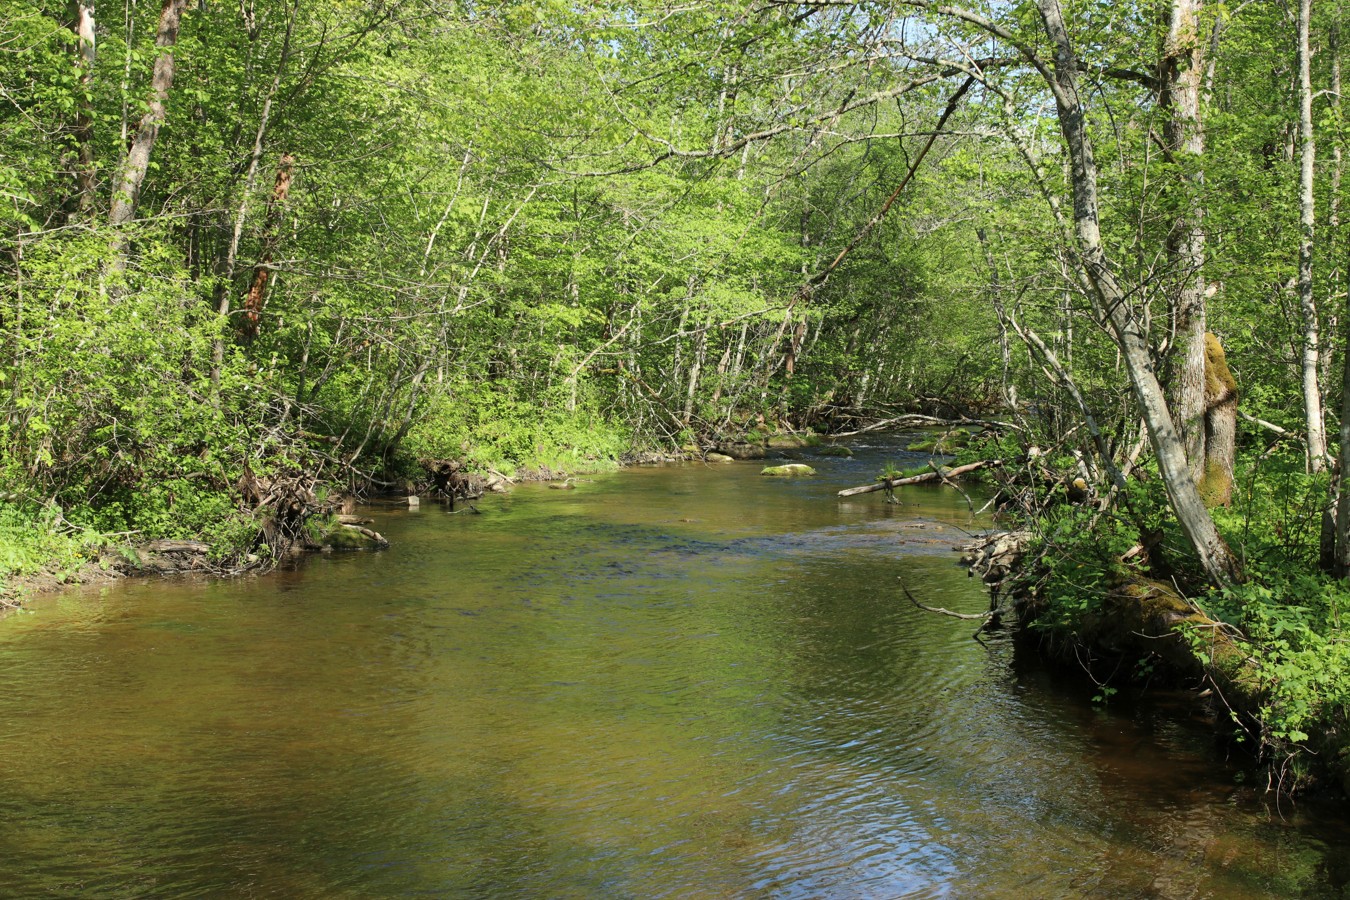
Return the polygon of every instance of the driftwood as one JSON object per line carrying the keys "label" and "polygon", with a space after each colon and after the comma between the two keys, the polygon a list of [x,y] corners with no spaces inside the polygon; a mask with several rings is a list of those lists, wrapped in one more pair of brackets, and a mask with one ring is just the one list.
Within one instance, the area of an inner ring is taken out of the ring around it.
{"label": "driftwood", "polygon": [[897,429],[917,427],[937,427],[977,426],[993,429],[1021,430],[1020,426],[1012,423],[998,421],[966,418],[947,419],[917,414],[906,414],[901,416],[877,422],[854,431],[831,434],[832,438],[851,437],[886,429]]}
{"label": "driftwood", "polygon": [[337,522],[343,525],[365,525],[372,524],[374,520],[370,518],[346,513],[336,515]]}
{"label": "driftwood", "polygon": [[453,510],[456,500],[475,500],[481,498],[485,490],[484,480],[465,471],[463,462],[458,460],[420,459],[419,463],[430,478],[428,494],[448,499]]}
{"label": "driftwood", "polygon": [[1030,531],[1002,531],[991,533],[959,548],[964,552],[961,562],[969,567],[970,575],[977,575],[997,589],[1016,568],[1032,543],[1033,536]]}
{"label": "driftwood", "polygon": [[903,579],[899,579],[902,590],[911,603],[921,610],[963,620],[982,621],[987,621],[996,614],[993,610],[978,614],[969,614],[950,611],[944,608],[925,605],[917,600],[904,583]]}
{"label": "driftwood", "polygon": [[945,482],[981,469],[999,467],[1004,464],[1004,460],[983,460],[946,470],[935,470],[904,478],[886,479],[880,482],[839,491],[837,497],[849,497],[879,491],[890,490],[896,487],[929,482]]}
{"label": "driftwood", "polygon": [[136,549],[151,553],[182,553],[205,554],[209,552],[211,548],[209,544],[201,541],[189,540],[155,540],[141,545]]}

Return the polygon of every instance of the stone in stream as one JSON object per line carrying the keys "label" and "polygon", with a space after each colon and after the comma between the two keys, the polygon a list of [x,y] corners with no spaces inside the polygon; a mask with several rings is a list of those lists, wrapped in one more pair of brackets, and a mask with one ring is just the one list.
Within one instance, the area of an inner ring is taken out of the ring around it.
{"label": "stone in stream", "polygon": [[827,445],[815,449],[816,455],[827,457],[852,458],[854,454],[848,447],[840,445]]}
{"label": "stone in stream", "polygon": [[760,474],[764,476],[783,477],[813,476],[817,473],[811,466],[798,463],[792,463],[783,465],[765,467]]}
{"label": "stone in stream", "polygon": [[318,542],[322,550],[373,550],[384,549],[389,546],[388,540],[375,531],[361,526],[336,523]]}
{"label": "stone in stream", "polygon": [[765,458],[766,454],[765,448],[761,445],[752,444],[747,442],[736,442],[722,445],[718,448],[719,452],[736,460],[759,459]]}
{"label": "stone in stream", "polygon": [[704,457],[704,461],[712,463],[726,463],[735,462],[734,458],[725,454],[717,452],[708,452]]}

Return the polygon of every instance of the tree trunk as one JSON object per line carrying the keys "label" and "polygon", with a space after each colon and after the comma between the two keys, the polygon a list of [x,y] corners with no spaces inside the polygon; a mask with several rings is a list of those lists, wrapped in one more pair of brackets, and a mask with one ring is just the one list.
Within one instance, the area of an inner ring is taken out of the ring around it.
{"label": "tree trunk", "polygon": [[[229,315],[238,257],[238,251],[251,197],[256,186],[258,170],[264,151],[273,103],[289,61],[291,42],[299,0],[292,6],[288,15],[277,67],[264,100],[241,196],[232,229],[223,269],[219,274],[215,297],[217,314],[223,318]],[[272,218],[277,210],[277,191],[281,191],[282,202],[290,183],[290,169],[294,161],[290,155],[283,155],[280,161],[272,201],[268,209],[268,225],[275,225]],[[210,378],[214,393],[218,391],[221,368],[223,364],[225,334],[221,333],[214,338]],[[261,257],[270,262],[270,248],[265,237],[265,247]],[[252,331],[256,334],[256,318],[249,320]],[[252,299],[253,291],[251,287],[248,297]],[[281,184],[285,172],[285,185]]]}
{"label": "tree trunk", "polygon": [[[1350,476],[1350,291],[1339,301],[1346,304],[1341,310],[1341,324],[1343,335],[1342,364],[1342,391],[1338,454],[1339,492],[1336,502],[1336,518],[1334,568],[1336,574],[1342,577],[1350,576],[1350,492],[1347,488],[1347,480]],[[1342,258],[1338,247],[1340,210],[1339,201],[1343,161],[1341,139],[1333,143],[1332,192],[1330,204],[1330,228],[1333,251],[1336,255],[1333,268],[1332,289],[1336,289],[1342,273],[1348,272],[1341,265]],[[1335,121],[1341,122],[1341,106],[1340,15],[1334,19],[1329,42],[1332,82],[1331,102],[1335,111]],[[1337,13],[1341,11],[1341,4],[1337,3]]]}
{"label": "tree trunk", "polygon": [[80,91],[74,135],[77,146],[76,180],[79,212],[85,216],[92,210],[96,199],[96,178],[93,143],[93,112],[89,96],[92,89],[93,73],[96,57],[95,11],[94,0],[78,0],[75,25],[76,43],[76,61]]}
{"label": "tree trunk", "polygon": [[1312,119],[1312,99],[1309,38],[1312,0],[1300,0],[1297,27],[1298,81],[1299,85],[1300,231],[1298,277],[1298,290],[1303,319],[1302,383],[1306,421],[1308,461],[1310,470],[1315,473],[1325,471],[1327,454],[1319,379],[1319,328],[1316,304],[1313,292],[1313,255],[1315,228],[1314,170],[1315,144]]}
{"label": "tree trunk", "polygon": [[132,139],[131,146],[114,182],[109,222],[118,231],[114,239],[114,249],[118,256],[125,256],[128,240],[123,228],[134,218],[144,179],[159,131],[166,118],[166,105],[175,75],[175,61],[172,51],[176,43],[186,0],[164,0],[158,26],[155,44],[157,53],[152,72],[151,91],[146,111],[142,116]]}
{"label": "tree trunk", "polygon": [[1205,451],[1202,479],[1199,484],[1200,494],[1208,507],[1227,506],[1231,503],[1234,476],[1236,427],[1238,395],[1236,382],[1230,371],[1219,339],[1214,334],[1206,334],[1205,401],[1204,427]]}
{"label": "tree trunk", "polygon": [[684,426],[688,427],[691,423],[701,370],[705,360],[707,347],[709,326],[705,324],[698,328],[698,335],[695,342],[694,355],[690,368],[685,402],[681,419]]}
{"label": "tree trunk", "polygon": [[1203,174],[1198,165],[1204,153],[1204,137],[1200,106],[1200,95],[1203,58],[1198,22],[1201,0],[1173,0],[1161,71],[1159,103],[1169,114],[1164,124],[1164,137],[1169,150],[1180,158],[1190,190],[1180,192],[1185,208],[1177,213],[1165,243],[1171,268],[1181,282],[1171,299],[1175,330],[1169,396],[1173,416],[1193,480],[1199,481],[1203,475],[1205,455],[1206,284],[1204,274],[1206,235],[1203,226],[1204,211],[1202,204]]}
{"label": "tree trunk", "polygon": [[271,265],[280,236],[280,221],[287,200],[292,177],[292,170],[295,160],[290,154],[283,154],[279,161],[273,192],[269,200],[265,222],[265,232],[258,261],[255,266],[251,283],[244,305],[246,320],[244,331],[246,337],[251,338],[258,334],[260,316],[265,300],[268,283],[271,276]]}
{"label": "tree trunk", "polygon": [[1119,348],[1144,418],[1166,492],[1174,512],[1211,583],[1222,586],[1242,578],[1240,566],[1220,536],[1190,474],[1186,453],[1177,435],[1163,391],[1155,375],[1148,342],[1106,256],[1099,231],[1099,203],[1095,160],[1078,87],[1076,60],[1057,0],[1036,0],[1054,55],[1054,72],[1046,72],[1056,98],[1058,117],[1070,156],[1077,248],[1099,315],[1106,320]]}

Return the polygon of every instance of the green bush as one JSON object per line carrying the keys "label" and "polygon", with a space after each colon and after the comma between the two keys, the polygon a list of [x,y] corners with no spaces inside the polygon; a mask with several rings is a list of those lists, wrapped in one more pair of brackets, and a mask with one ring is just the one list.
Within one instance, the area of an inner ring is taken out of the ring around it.
{"label": "green bush", "polygon": [[630,444],[619,427],[596,412],[584,395],[574,410],[568,411],[566,399],[557,394],[536,402],[523,397],[510,385],[460,383],[447,386],[427,403],[425,411],[404,442],[403,453],[414,458],[463,460],[471,470],[495,469],[509,475],[518,469],[545,467],[556,470],[574,471],[612,466]]}
{"label": "green bush", "polygon": [[47,570],[60,574],[73,572],[85,562],[101,542],[96,534],[66,526],[58,508],[51,505],[43,507],[0,501],[0,599],[13,593],[13,580]]}

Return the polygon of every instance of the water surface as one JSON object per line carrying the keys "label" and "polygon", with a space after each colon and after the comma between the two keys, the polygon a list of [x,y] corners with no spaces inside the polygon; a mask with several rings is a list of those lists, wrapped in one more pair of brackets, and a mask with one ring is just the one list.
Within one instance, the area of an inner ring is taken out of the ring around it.
{"label": "water surface", "polygon": [[141,581],[69,592],[0,623],[0,896],[25,897],[575,897],[580,898],[1199,897],[1340,896],[1350,880],[1345,822],[1330,804],[1278,809],[1255,789],[1240,760],[1224,761],[1207,725],[1164,697],[1101,709],[1080,685],[1017,660],[1005,640],[986,648],[970,639],[974,624],[922,613],[903,599],[899,577],[927,604],[976,613],[988,602],[950,548],[985,524],[955,490],[906,488],[897,507],[872,494],[839,503],[835,490],[867,481],[905,440],[880,437],[849,459],[812,459],[820,478],[786,481],[758,477],[760,463],[646,468],[585,478],[570,492],[533,485],[479,503],[481,514],[375,509],[391,551],[311,558],[294,570],[234,581]]}

